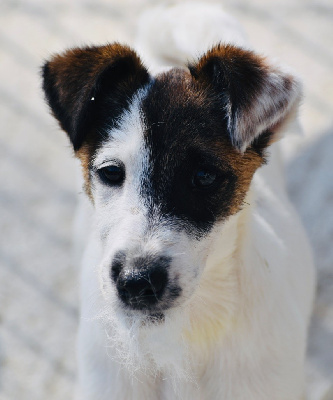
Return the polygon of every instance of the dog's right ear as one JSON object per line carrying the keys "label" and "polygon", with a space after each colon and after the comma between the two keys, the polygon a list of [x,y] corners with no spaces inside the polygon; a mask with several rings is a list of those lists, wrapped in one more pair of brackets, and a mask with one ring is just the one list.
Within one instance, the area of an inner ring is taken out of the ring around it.
{"label": "dog's right ear", "polygon": [[60,55],[56,55],[43,66],[43,87],[47,101],[55,117],[59,122],[62,128],[67,132],[75,151],[79,149],[87,138],[87,134],[91,129],[106,95],[108,99],[108,112],[110,116],[118,116],[127,105],[132,95],[141,87],[149,81],[149,74],[136,53],[128,47],[116,43],[103,46],[71,49]]}

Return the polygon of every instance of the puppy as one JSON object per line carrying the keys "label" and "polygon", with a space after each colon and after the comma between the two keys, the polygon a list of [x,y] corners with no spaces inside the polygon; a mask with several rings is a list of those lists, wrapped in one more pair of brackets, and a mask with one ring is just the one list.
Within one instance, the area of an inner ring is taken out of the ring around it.
{"label": "puppy", "polygon": [[[43,87],[51,110],[70,140],[76,155],[81,162],[86,192],[94,209],[89,242],[84,257],[82,275],[82,300],[78,350],[79,368],[78,400],[167,400],[171,399],[194,400],[301,400],[304,395],[304,363],[308,322],[313,298],[314,276],[311,252],[299,220],[287,197],[276,141],[294,118],[301,98],[301,84],[293,74],[271,64],[263,57],[246,48],[224,42],[226,26],[233,30],[235,25],[217,6],[199,5],[182,5],[169,10],[146,16],[142,36],[147,60],[152,60],[155,46],[159,53],[153,66],[156,71],[165,61],[177,66],[152,75],[134,50],[118,43],[69,50],[52,58],[43,67]],[[190,55],[203,49],[202,31],[213,44],[198,59],[182,67],[182,48],[191,48]],[[158,26],[156,37],[145,29],[154,24]],[[162,47],[158,46],[160,39],[165,41]]]}

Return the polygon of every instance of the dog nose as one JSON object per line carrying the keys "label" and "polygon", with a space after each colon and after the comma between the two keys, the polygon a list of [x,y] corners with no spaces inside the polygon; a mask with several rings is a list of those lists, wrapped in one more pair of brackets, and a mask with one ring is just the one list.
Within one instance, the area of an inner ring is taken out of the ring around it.
{"label": "dog nose", "polygon": [[169,264],[164,257],[159,257],[161,258],[148,261],[144,259],[136,259],[133,268],[124,268],[119,274],[116,280],[116,285],[119,297],[124,303],[134,309],[144,309],[153,306],[161,299],[168,281],[168,275],[166,267],[166,263]]}

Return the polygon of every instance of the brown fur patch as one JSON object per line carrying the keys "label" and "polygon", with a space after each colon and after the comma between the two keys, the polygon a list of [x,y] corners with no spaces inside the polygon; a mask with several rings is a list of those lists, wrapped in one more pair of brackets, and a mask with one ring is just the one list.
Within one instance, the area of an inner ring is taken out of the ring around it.
{"label": "brown fur patch", "polygon": [[[98,146],[98,142],[94,141],[94,135],[89,142],[85,142],[80,149],[76,151],[75,156],[80,160],[82,173],[84,181],[84,190],[92,202],[94,201],[92,194],[91,186],[90,181],[90,166],[92,158]],[[96,135],[95,138],[96,140]]]}
{"label": "brown fur patch", "polygon": [[[219,44],[208,51],[200,58],[196,64],[189,65],[190,72],[195,79],[199,81],[204,82],[208,85],[212,83],[211,79],[212,77],[211,72],[223,74],[231,76],[238,74],[241,79],[245,73],[253,72],[257,69],[259,73],[267,70],[266,62],[264,57],[258,55],[252,51],[247,50],[228,44],[225,45]],[[210,69],[215,67],[214,62],[217,62],[217,67],[221,68],[221,71],[213,71]]]}
{"label": "brown fur patch", "polygon": [[258,55],[253,52],[230,45],[218,45],[211,49],[195,64],[189,66],[192,75],[197,82],[205,86],[219,95],[227,113],[229,135],[234,146],[243,152],[262,132],[269,130],[273,136],[276,126],[282,125],[282,121],[286,119],[293,108],[298,104],[301,97],[301,86],[299,81],[292,75],[270,65],[265,58]]}
{"label": "brown fur patch", "polygon": [[242,206],[254,174],[256,171],[265,161],[264,157],[252,148],[248,148],[244,154],[240,153],[229,143],[224,143],[224,146],[218,146],[218,154],[226,160],[238,178],[234,197],[230,208],[231,214],[236,214]]}

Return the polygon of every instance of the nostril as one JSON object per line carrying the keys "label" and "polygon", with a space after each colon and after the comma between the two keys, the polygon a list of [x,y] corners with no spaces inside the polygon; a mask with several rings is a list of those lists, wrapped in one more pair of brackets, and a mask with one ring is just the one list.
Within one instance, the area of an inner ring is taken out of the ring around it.
{"label": "nostril", "polygon": [[126,259],[126,255],[124,252],[120,251],[114,256],[114,257],[113,261],[112,261],[110,274],[113,281],[116,282],[125,263]]}
{"label": "nostril", "polygon": [[144,289],[141,294],[141,296],[152,296],[156,295],[156,291],[152,290],[154,289],[146,288],[148,289]]}
{"label": "nostril", "polygon": [[159,267],[159,266],[152,269],[149,274],[149,280],[151,288],[152,291],[154,295],[161,295],[167,283],[167,272],[164,267]]}
{"label": "nostril", "polygon": [[122,301],[129,302],[131,297],[131,296],[129,291],[123,288],[120,288],[118,285],[117,287],[119,296],[124,300]]}

